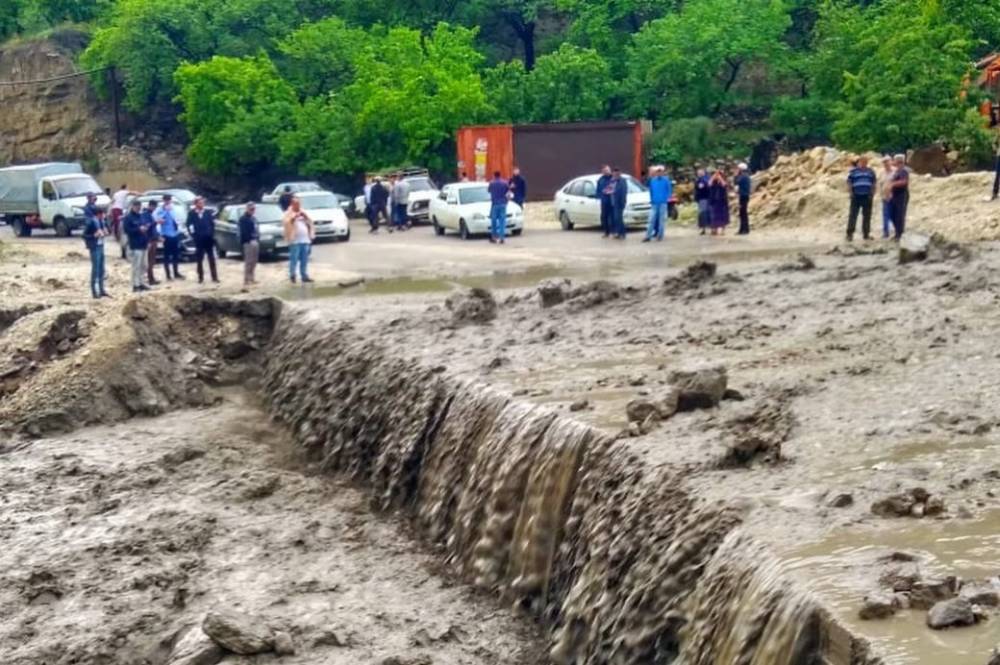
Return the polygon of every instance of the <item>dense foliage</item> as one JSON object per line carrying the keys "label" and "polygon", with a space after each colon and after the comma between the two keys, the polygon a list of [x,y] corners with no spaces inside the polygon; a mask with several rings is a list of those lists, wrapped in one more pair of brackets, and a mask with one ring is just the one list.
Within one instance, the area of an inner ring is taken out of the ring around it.
{"label": "dense foliage", "polygon": [[0,7],[0,37],[41,31],[66,21],[90,25],[94,35],[81,63],[89,68],[116,66],[123,74],[127,109],[141,115],[175,107],[191,139],[189,154],[196,165],[214,173],[243,173],[273,164],[308,175],[341,174],[411,161],[439,169],[451,168],[453,131],[464,123],[537,122],[644,117],[657,123],[648,148],[658,159],[679,163],[734,149],[756,136],[778,132],[802,143],[832,141],[851,149],[900,150],[939,140],[978,156],[989,152],[990,138],[974,109],[983,98],[975,82],[974,60],[1000,47],[1000,3],[960,0],[298,0],[6,0]]}

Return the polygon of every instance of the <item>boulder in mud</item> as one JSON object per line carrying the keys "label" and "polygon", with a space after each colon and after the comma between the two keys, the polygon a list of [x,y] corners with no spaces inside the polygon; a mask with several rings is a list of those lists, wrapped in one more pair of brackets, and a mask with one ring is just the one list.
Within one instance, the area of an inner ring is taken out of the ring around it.
{"label": "boulder in mud", "polygon": [[895,614],[900,607],[897,597],[893,594],[880,591],[868,594],[863,600],[862,606],[859,612],[859,617],[863,620],[873,620],[889,618]]}
{"label": "boulder in mud", "polygon": [[913,507],[917,503],[909,493],[900,493],[888,496],[873,503],[871,507],[871,511],[874,515],[882,517],[900,517],[911,516]]}
{"label": "boulder in mud", "polygon": [[474,324],[484,324],[496,319],[498,308],[495,298],[489,290],[480,288],[473,288],[449,296],[444,304],[452,314],[452,321],[454,325],[459,326]]}
{"label": "boulder in mud", "polygon": [[964,598],[954,598],[949,600],[938,602],[928,612],[926,621],[928,626],[935,630],[940,630],[955,627],[971,626],[977,622],[977,617],[970,602]]}
{"label": "boulder in mud", "polygon": [[657,410],[652,401],[645,399],[634,399],[627,403],[626,408],[626,412],[629,422],[643,423],[650,416],[656,414]]}
{"label": "boulder in mud", "polygon": [[277,656],[295,655],[296,651],[292,638],[287,632],[279,631],[274,633],[274,651]]}
{"label": "boulder in mud", "polygon": [[967,599],[971,604],[983,607],[1000,607],[1000,580],[995,578],[985,583],[971,583],[963,585],[960,592],[961,597]]}
{"label": "boulder in mud", "polygon": [[167,665],[215,665],[221,661],[225,655],[224,649],[220,646],[197,625],[191,627],[183,633],[174,646],[167,660]]}
{"label": "boulder in mud", "polygon": [[971,253],[968,247],[956,242],[950,241],[942,235],[936,233],[930,236],[917,233],[908,233],[901,239],[899,249],[899,263],[904,264],[922,261],[945,261],[958,259],[967,260],[971,258]]}
{"label": "boulder in mud", "polygon": [[663,285],[668,293],[673,292],[695,289],[701,286],[701,285],[714,279],[717,273],[717,264],[707,261],[698,261],[687,268],[678,275],[664,279]]}
{"label": "boulder in mud", "polygon": [[844,508],[852,506],[854,503],[854,498],[852,494],[848,493],[838,493],[829,501],[828,505],[833,508]]}
{"label": "boulder in mud", "polygon": [[728,379],[726,367],[721,366],[709,366],[687,370],[679,370],[671,372],[668,378],[669,383],[678,389],[678,410],[683,412],[718,406],[725,394],[727,387]]}
{"label": "boulder in mud", "polygon": [[915,609],[929,609],[940,602],[954,598],[957,594],[959,585],[956,577],[949,576],[942,578],[932,578],[922,579],[914,583],[910,592],[911,606]]}
{"label": "boulder in mud", "polygon": [[987,665],[1000,665],[1000,647],[996,647],[992,652],[990,658],[987,663]]}
{"label": "boulder in mud", "polygon": [[542,308],[549,308],[563,303],[568,297],[571,282],[565,279],[559,280],[554,279],[540,282],[537,288],[540,304]]}
{"label": "boulder in mud", "polygon": [[638,398],[630,401],[626,406],[626,413],[630,422],[639,423],[644,423],[651,418],[655,420],[667,420],[677,412],[680,392],[676,387],[670,386],[659,399]]}
{"label": "boulder in mud", "polygon": [[623,294],[621,287],[612,282],[603,279],[576,287],[569,294],[568,301],[571,307],[575,310],[587,309],[620,299]]}
{"label": "boulder in mud", "polygon": [[207,614],[202,623],[202,630],[220,646],[228,651],[241,655],[251,655],[273,651],[274,647],[274,635],[272,630],[264,621],[244,614],[231,611],[214,611]]}

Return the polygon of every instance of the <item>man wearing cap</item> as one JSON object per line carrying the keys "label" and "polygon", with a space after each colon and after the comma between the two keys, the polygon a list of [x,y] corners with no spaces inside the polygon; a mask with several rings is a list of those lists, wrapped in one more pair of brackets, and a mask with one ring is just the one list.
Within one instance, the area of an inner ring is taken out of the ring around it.
{"label": "man wearing cap", "polygon": [[748,235],[750,232],[748,206],[752,188],[752,183],[747,164],[740,162],[734,182],[737,189],[739,208],[739,218],[740,222],[738,235]]}
{"label": "man wearing cap", "polygon": [[131,269],[131,279],[133,291],[137,293],[150,290],[143,282],[147,268],[146,262],[148,254],[149,234],[149,228],[143,218],[140,201],[133,199],[129,207],[129,211],[122,221],[123,232],[127,239]]}
{"label": "man wearing cap", "polygon": [[244,213],[238,220],[240,239],[244,261],[244,279],[243,292],[249,291],[249,286],[256,283],[255,276],[255,269],[257,265],[259,256],[259,228],[255,213],[255,205],[252,201],[245,205]]}
{"label": "man wearing cap", "polygon": [[847,241],[852,241],[856,228],[858,213],[862,213],[862,233],[865,240],[871,240],[871,221],[873,197],[876,186],[877,175],[869,166],[867,157],[861,156],[857,160],[853,169],[849,172],[847,180],[851,195],[847,233]]}
{"label": "man wearing cap", "polygon": [[219,283],[216,263],[214,234],[215,226],[215,216],[213,212],[205,208],[203,197],[195,197],[193,208],[189,211],[186,223],[187,230],[194,240],[195,245],[198,280],[200,284],[204,282],[204,261],[207,257],[211,278],[214,283]]}
{"label": "man wearing cap", "polygon": [[[178,279],[184,279],[183,275],[179,273],[179,264],[181,255],[180,240],[180,226],[176,218],[170,194],[165,194],[162,199],[162,204],[157,210],[154,216],[158,225],[159,234],[163,239],[164,244],[163,259],[167,280]],[[174,270],[171,275],[171,266]]]}

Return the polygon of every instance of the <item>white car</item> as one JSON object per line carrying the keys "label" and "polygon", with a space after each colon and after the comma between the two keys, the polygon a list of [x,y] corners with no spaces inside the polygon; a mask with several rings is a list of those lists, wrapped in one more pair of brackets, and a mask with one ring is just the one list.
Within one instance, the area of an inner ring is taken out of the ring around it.
{"label": "white car", "polygon": [[262,197],[262,202],[267,203],[276,203],[284,192],[285,194],[285,187],[289,188],[289,192],[295,194],[309,192],[318,192],[325,191],[321,185],[312,181],[300,181],[296,182],[291,182],[279,183],[270,194],[267,194]]}
{"label": "white car", "polygon": [[[408,220],[414,223],[426,223],[430,221],[429,205],[431,201],[440,194],[438,189],[427,175],[413,175],[402,178],[410,187],[407,209]],[[358,214],[364,216],[366,212],[366,203],[363,193],[354,199],[354,208]],[[382,185],[390,191],[390,205],[392,204],[391,195],[392,185],[387,177],[382,180]]]}
{"label": "white car", "polygon": [[[489,234],[491,230],[490,216],[491,200],[487,183],[477,182],[447,184],[436,197],[431,200],[429,212],[432,224],[437,235],[443,235],[449,230],[457,231],[463,239],[469,239],[472,235]],[[507,205],[507,230],[510,235],[519,236],[523,230],[524,217],[521,207],[510,200]]]}
{"label": "white car", "polygon": [[[554,199],[555,211],[564,230],[571,230],[577,226],[600,226],[601,202],[597,187],[597,182],[602,174],[594,174],[576,178],[568,183],[556,193]],[[642,183],[631,176],[623,174],[628,188],[626,209],[624,213],[625,226],[643,226],[647,224],[651,207],[649,191]]]}
{"label": "white car", "polygon": [[350,228],[348,219],[337,198],[333,193],[326,191],[309,191],[296,193],[302,207],[313,220],[316,227],[316,241],[329,240],[335,240],[350,241]]}

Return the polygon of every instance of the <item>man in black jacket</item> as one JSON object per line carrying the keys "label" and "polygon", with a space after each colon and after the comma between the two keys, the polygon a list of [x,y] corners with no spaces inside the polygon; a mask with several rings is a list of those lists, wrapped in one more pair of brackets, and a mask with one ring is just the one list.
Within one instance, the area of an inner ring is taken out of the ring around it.
{"label": "man in black jacket", "polygon": [[611,167],[605,164],[602,168],[602,174],[597,182],[596,195],[600,200],[601,207],[600,220],[604,238],[610,237],[613,224],[613,211],[612,198],[609,191],[607,191],[612,178]]}
{"label": "man in black jacket", "polygon": [[122,229],[127,237],[128,251],[131,268],[131,280],[134,293],[148,291],[149,287],[143,283],[147,270],[146,260],[147,262],[150,228],[144,221],[141,211],[141,202],[137,200],[132,200],[129,211],[125,216],[122,222]]}
{"label": "man in black jacket", "polygon": [[389,191],[382,182],[381,178],[376,177],[371,189],[370,196],[370,204],[371,208],[369,217],[371,228],[371,233],[377,233],[378,231],[380,216],[388,226],[390,224],[387,207],[389,196]]}
{"label": "man in black jacket", "polygon": [[205,208],[203,197],[197,197],[194,202],[194,207],[189,212],[186,222],[187,230],[195,242],[198,279],[199,283],[204,283],[203,261],[207,255],[211,277],[214,283],[219,283],[215,255],[214,229],[215,231],[215,213]]}
{"label": "man in black jacket", "polygon": [[255,271],[259,256],[259,227],[255,215],[255,204],[249,201],[245,207],[245,211],[238,221],[240,240],[244,262],[244,282],[243,291],[247,292],[252,284],[256,284]]}
{"label": "man in black jacket", "polygon": [[608,185],[612,190],[611,199],[612,197],[613,220],[612,231],[615,238],[624,240],[626,237],[626,228],[624,218],[624,214],[627,204],[628,184],[626,180],[622,175],[620,169],[614,168],[612,174],[612,178]]}

